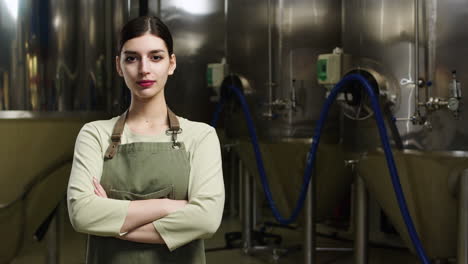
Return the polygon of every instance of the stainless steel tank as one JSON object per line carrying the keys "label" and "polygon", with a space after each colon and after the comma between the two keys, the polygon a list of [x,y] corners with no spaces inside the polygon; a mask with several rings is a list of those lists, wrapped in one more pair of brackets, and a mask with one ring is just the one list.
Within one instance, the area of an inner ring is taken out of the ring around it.
{"label": "stainless steel tank", "polygon": [[[254,104],[250,106],[256,117],[256,124],[261,137],[271,140],[276,140],[287,137],[295,137],[304,138],[312,136],[315,122],[318,118],[320,110],[325,98],[325,90],[317,84],[316,71],[316,62],[318,54],[325,53],[340,45],[341,13],[341,1],[328,1],[322,0],[316,1],[296,0],[292,1],[276,0],[250,1],[241,0],[239,1],[229,1],[227,16],[227,57],[231,72],[245,77],[250,83],[253,90]],[[330,129],[334,133],[338,129]]]}
{"label": "stainless steel tank", "polygon": [[[415,23],[415,1],[398,0],[394,1],[374,0],[352,0],[343,2],[343,44],[344,52],[353,56],[354,60],[353,68],[370,68],[377,70],[392,82],[392,89],[398,90],[398,97],[392,107],[393,114],[405,148],[428,150],[468,150],[468,123],[461,121],[468,117],[468,113],[464,108],[468,100],[465,94],[468,75],[464,74],[468,71],[468,66],[459,56],[467,52],[467,44],[468,39],[460,22],[468,8],[468,4],[457,1],[439,3],[433,0],[419,1],[418,14],[419,22]],[[462,91],[461,110],[458,118],[454,117],[450,110],[439,110],[428,113],[426,123],[416,125],[410,120],[415,110],[415,87],[412,83],[417,76],[432,85],[418,89],[421,104],[427,103],[426,91],[433,97],[448,98],[453,69],[457,71],[457,77],[461,83]],[[419,63],[415,68],[415,31],[418,24],[418,43]],[[362,141],[362,136],[358,133],[349,140],[357,142]],[[367,127],[373,125],[360,124],[353,122],[354,126]],[[368,143],[373,142],[367,137]],[[346,127],[353,126],[351,122]],[[418,73],[414,73],[418,67]]]}
{"label": "stainless steel tank", "polygon": [[[457,245],[454,236],[457,232],[457,199],[448,189],[450,178],[456,177],[467,165],[465,155],[468,148],[468,126],[465,121],[468,116],[465,106],[468,101],[465,95],[468,91],[466,87],[468,64],[462,59],[467,50],[468,39],[462,21],[468,11],[468,4],[462,1],[376,0],[343,0],[343,48],[345,53],[352,55],[353,59],[347,70],[358,69],[373,70],[387,81],[388,87],[379,91],[387,94],[385,102],[390,102],[390,112],[393,116],[402,141],[404,151],[396,151],[397,166],[400,171],[401,182],[418,232],[430,258],[434,259],[455,257]],[[383,153],[374,150],[380,146],[379,136],[373,118],[358,121],[344,118],[344,144],[350,152],[359,153],[369,152],[362,160],[357,170],[364,178],[369,188],[406,242],[411,247],[395,198],[389,179],[388,171]],[[448,105],[440,103],[451,96],[452,70],[457,72],[456,77],[461,84],[460,112],[451,111]],[[414,115],[420,110],[421,116]],[[412,153],[409,149],[418,150]]]}
{"label": "stainless steel tank", "polygon": [[78,2],[74,1],[51,0],[45,1],[20,0],[16,1],[0,1],[0,30],[2,54],[0,58],[0,110],[53,111],[109,111],[112,105],[119,101],[120,91],[115,85],[114,50],[116,38],[116,32],[129,18],[129,3],[135,1],[101,1],[87,0]]}
{"label": "stainless steel tank", "polygon": [[[259,1],[237,0],[228,2],[227,13],[227,60],[230,72],[240,78],[259,138],[259,143],[267,176],[281,211],[288,215],[295,204],[302,182],[307,153],[316,122],[325,99],[325,90],[317,84],[316,63],[319,54],[328,52],[340,45],[341,15],[341,1],[319,0],[315,1],[301,0],[263,0]],[[330,216],[331,212],[347,194],[347,190],[351,181],[344,164],[341,146],[338,142],[338,119],[330,118],[328,128],[323,135],[317,163],[317,188],[324,191],[317,200],[318,213],[315,220],[322,220]],[[231,111],[225,121],[225,133],[232,138],[238,155],[252,175],[257,175],[257,166],[245,125],[246,121],[240,108],[234,101],[224,112]],[[336,164],[331,167],[327,164]]]}

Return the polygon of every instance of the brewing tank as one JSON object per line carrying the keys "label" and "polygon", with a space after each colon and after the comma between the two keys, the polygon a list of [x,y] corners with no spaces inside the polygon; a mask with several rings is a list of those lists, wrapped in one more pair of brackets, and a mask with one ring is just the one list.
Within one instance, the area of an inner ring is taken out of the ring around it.
{"label": "brewing tank", "polygon": [[[466,151],[468,147],[468,125],[464,120],[468,117],[466,90],[468,64],[462,59],[468,48],[468,38],[461,22],[468,11],[468,4],[458,1],[356,0],[343,1],[343,52],[353,57],[347,71],[376,72],[388,85],[376,87],[383,108],[389,107],[385,114],[390,116],[387,123],[395,126],[401,140],[402,150],[393,149],[399,176],[410,213],[424,248],[430,259],[447,259],[457,256],[457,236],[461,231],[457,229],[458,199],[450,189],[450,182],[456,181],[466,167]],[[358,106],[366,106],[363,100],[359,105],[346,104],[348,113],[343,122],[345,129],[343,142],[348,151],[360,154],[361,158],[357,171],[363,178],[370,193],[374,196],[410,249],[413,248],[400,212],[388,171],[387,161],[382,151],[375,149],[382,147],[371,109],[368,115],[356,114]]]}
{"label": "brewing tank", "polygon": [[113,104],[117,104],[121,96],[120,85],[116,85],[116,75],[114,65],[116,34],[120,28],[130,17],[130,3],[136,1],[96,1],[92,0],[78,1],[49,0],[45,1],[18,0],[14,1],[0,1],[0,32],[2,53],[0,57],[0,110],[11,110],[59,112],[94,111],[110,111]]}
{"label": "brewing tank", "polygon": [[[369,68],[380,72],[391,84],[398,97],[392,104],[391,109],[396,125],[401,136],[404,148],[426,150],[468,150],[468,123],[461,121],[468,117],[468,113],[463,107],[468,101],[465,95],[468,65],[461,60],[460,54],[466,54],[468,37],[464,33],[464,27],[460,22],[468,10],[468,5],[459,1],[449,1],[437,4],[435,0],[423,1],[414,1],[398,0],[394,1],[374,0],[352,0],[343,2],[343,51],[354,57],[352,69]],[[359,146],[376,147],[379,143],[372,119],[362,122],[356,122],[347,120],[346,127],[356,127],[355,131],[345,136],[354,149],[360,149]],[[461,87],[460,110],[456,115],[445,106],[441,106],[436,110],[425,107],[432,98],[449,99],[454,70]],[[416,93],[418,93],[420,111],[424,118],[417,123],[412,119],[416,111]],[[374,137],[362,138],[363,131],[375,131]],[[420,79],[420,87],[415,89],[415,78]]]}
{"label": "brewing tank", "polygon": [[[247,80],[251,89],[248,96],[252,102],[250,107],[255,117],[255,122],[261,138],[274,141],[286,138],[308,138],[312,137],[314,125],[319,116],[320,110],[325,98],[325,90],[318,85],[316,75],[316,62],[318,54],[325,53],[341,44],[340,34],[341,28],[341,1],[308,1],[300,0],[290,1],[280,0],[242,1],[229,1],[227,12],[227,59],[232,73],[240,75]],[[331,131],[336,132],[337,128]]]}

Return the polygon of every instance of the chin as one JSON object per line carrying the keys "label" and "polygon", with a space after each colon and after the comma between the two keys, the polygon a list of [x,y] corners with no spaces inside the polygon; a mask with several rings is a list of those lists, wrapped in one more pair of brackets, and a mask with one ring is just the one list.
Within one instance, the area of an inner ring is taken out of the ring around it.
{"label": "chin", "polygon": [[134,97],[143,100],[148,100],[153,98],[157,96],[161,91],[161,90],[146,89],[149,91],[139,91],[133,94]]}

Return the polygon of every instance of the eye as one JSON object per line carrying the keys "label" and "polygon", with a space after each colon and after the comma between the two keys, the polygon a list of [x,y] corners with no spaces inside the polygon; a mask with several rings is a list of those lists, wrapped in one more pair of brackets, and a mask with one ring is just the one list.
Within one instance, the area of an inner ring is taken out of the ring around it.
{"label": "eye", "polygon": [[129,56],[125,57],[125,62],[130,62],[128,63],[133,62],[137,60],[137,57],[135,56]]}
{"label": "eye", "polygon": [[162,56],[158,55],[152,55],[150,56],[151,60],[156,61],[162,60],[164,58]]}

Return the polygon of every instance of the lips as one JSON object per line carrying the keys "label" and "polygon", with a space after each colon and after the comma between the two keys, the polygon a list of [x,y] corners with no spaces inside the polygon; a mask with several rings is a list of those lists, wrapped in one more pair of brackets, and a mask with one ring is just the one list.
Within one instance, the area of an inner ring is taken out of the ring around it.
{"label": "lips", "polygon": [[152,86],[155,82],[156,81],[146,80],[140,80],[142,81],[137,81],[137,84],[142,87],[148,87]]}

